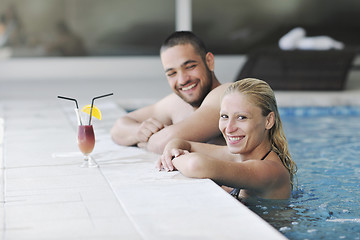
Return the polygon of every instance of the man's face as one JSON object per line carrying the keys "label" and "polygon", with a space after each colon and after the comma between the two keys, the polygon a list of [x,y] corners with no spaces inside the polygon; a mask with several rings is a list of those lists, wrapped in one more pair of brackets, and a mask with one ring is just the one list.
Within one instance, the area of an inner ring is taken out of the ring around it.
{"label": "man's face", "polygon": [[184,45],[178,45],[167,49],[161,53],[161,60],[169,83],[173,91],[186,102],[195,107],[199,107],[206,96],[211,91],[212,85],[212,76],[211,72],[206,64],[202,59],[200,55],[198,55],[192,45],[188,44]]}

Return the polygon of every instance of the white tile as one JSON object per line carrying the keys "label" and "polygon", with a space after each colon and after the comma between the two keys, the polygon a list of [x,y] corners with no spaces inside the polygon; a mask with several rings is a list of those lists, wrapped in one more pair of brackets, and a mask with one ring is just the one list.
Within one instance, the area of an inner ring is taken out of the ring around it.
{"label": "white tile", "polygon": [[[149,239],[168,239],[174,237],[180,239],[189,238],[223,239],[221,238],[237,239],[239,231],[239,226],[246,225],[248,230],[245,236],[255,238],[260,236],[266,239],[284,239],[282,235],[274,231],[274,229],[253,213],[247,208],[234,199],[214,183],[212,181],[204,179],[190,179],[183,176],[177,172],[159,172],[152,168],[154,162],[144,159],[141,161],[136,161],[132,164],[122,163],[117,163],[110,166],[102,167],[102,171],[111,185],[123,207],[138,227],[144,236],[149,236]],[[256,229],[262,229],[263,234],[260,235]],[[207,235],[209,227],[213,230]],[[224,222],[224,224],[219,224],[219,222]]]}
{"label": "white tile", "polygon": [[4,230],[5,224],[5,209],[3,205],[3,202],[0,202],[0,233],[4,232],[5,228]]}
{"label": "white tile", "polygon": [[[6,183],[6,189],[8,192],[15,191],[40,190],[57,189],[73,189],[85,187],[91,187],[106,186],[106,182],[104,180],[103,176],[99,174],[90,175],[82,174],[77,175],[71,175],[40,177],[28,177],[20,178],[8,179]],[[84,169],[84,171],[95,171],[98,169]],[[77,168],[79,166],[73,165],[74,168]]]}
{"label": "white tile", "polygon": [[35,222],[22,226],[17,225],[13,227],[8,227],[4,234],[6,240],[17,240],[21,239],[42,240],[47,240],[51,239],[58,240],[68,239],[66,240],[79,239],[97,239],[115,240],[120,239],[133,240],[141,239],[138,234],[126,220],[116,218],[114,219],[96,219],[95,221],[91,221],[88,219],[69,219],[65,222],[60,220],[53,220],[42,222]]}
{"label": "white tile", "polygon": [[25,226],[32,223],[37,222],[44,222],[48,221],[61,220],[65,222],[72,219],[88,219],[89,217],[87,209],[81,201],[76,201],[74,202],[62,202],[43,204],[25,204],[27,205],[13,203],[9,204],[5,203],[6,211],[6,223],[7,227],[12,227],[20,225]]}
{"label": "white tile", "polygon": [[4,186],[4,172],[2,168],[0,168],[0,205],[1,207],[4,201],[4,189],[5,191]]}
{"label": "white tile", "polygon": [[[213,183],[208,180],[208,182],[200,181],[196,183],[155,184],[151,183],[136,184],[115,188],[115,192],[125,209],[141,231],[143,235],[149,236],[149,239],[168,239],[174,237],[180,239],[188,238],[219,239],[237,239],[239,236],[239,231],[248,239],[285,239],[280,233],[276,233],[273,228],[251,212],[249,209],[234,199]],[[238,226],[246,226],[244,229]],[[257,231],[261,228],[261,232]]]}

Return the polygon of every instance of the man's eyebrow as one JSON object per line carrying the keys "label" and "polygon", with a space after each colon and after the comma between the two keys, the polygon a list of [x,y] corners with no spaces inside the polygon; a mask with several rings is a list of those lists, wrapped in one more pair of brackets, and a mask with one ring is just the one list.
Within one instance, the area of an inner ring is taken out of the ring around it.
{"label": "man's eyebrow", "polygon": [[190,63],[196,63],[199,61],[193,60],[188,60],[186,61],[181,65],[184,66]]}
{"label": "man's eyebrow", "polygon": [[165,73],[173,70],[173,68],[169,68],[165,70]]}
{"label": "man's eyebrow", "polygon": [[[182,64],[181,65],[182,67],[188,65],[186,64],[194,63],[198,63],[198,61],[194,60],[188,60],[186,61]],[[169,68],[165,70],[165,73],[173,70],[175,68]]]}

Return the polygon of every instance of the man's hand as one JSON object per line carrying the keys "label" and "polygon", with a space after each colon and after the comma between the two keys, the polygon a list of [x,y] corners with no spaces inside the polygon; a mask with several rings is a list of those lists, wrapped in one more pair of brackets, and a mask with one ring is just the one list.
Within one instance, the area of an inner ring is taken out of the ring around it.
{"label": "man's hand", "polygon": [[159,131],[165,127],[161,122],[156,119],[152,118],[149,118],[141,123],[137,131],[136,136],[138,140],[139,143],[146,143],[153,134]]}

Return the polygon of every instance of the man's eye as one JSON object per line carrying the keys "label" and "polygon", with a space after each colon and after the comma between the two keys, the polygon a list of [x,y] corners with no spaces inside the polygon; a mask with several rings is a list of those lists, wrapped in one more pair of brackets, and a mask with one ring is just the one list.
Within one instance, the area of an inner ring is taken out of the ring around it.
{"label": "man's eye", "polygon": [[185,68],[187,69],[192,69],[196,67],[195,63],[194,65],[190,65]]}
{"label": "man's eye", "polygon": [[223,114],[221,114],[220,117],[222,119],[227,119],[229,117],[227,115]]}
{"label": "man's eye", "polygon": [[248,118],[245,116],[239,116],[238,119],[243,120]]}
{"label": "man's eye", "polygon": [[171,72],[166,75],[169,77],[175,76],[176,72]]}

